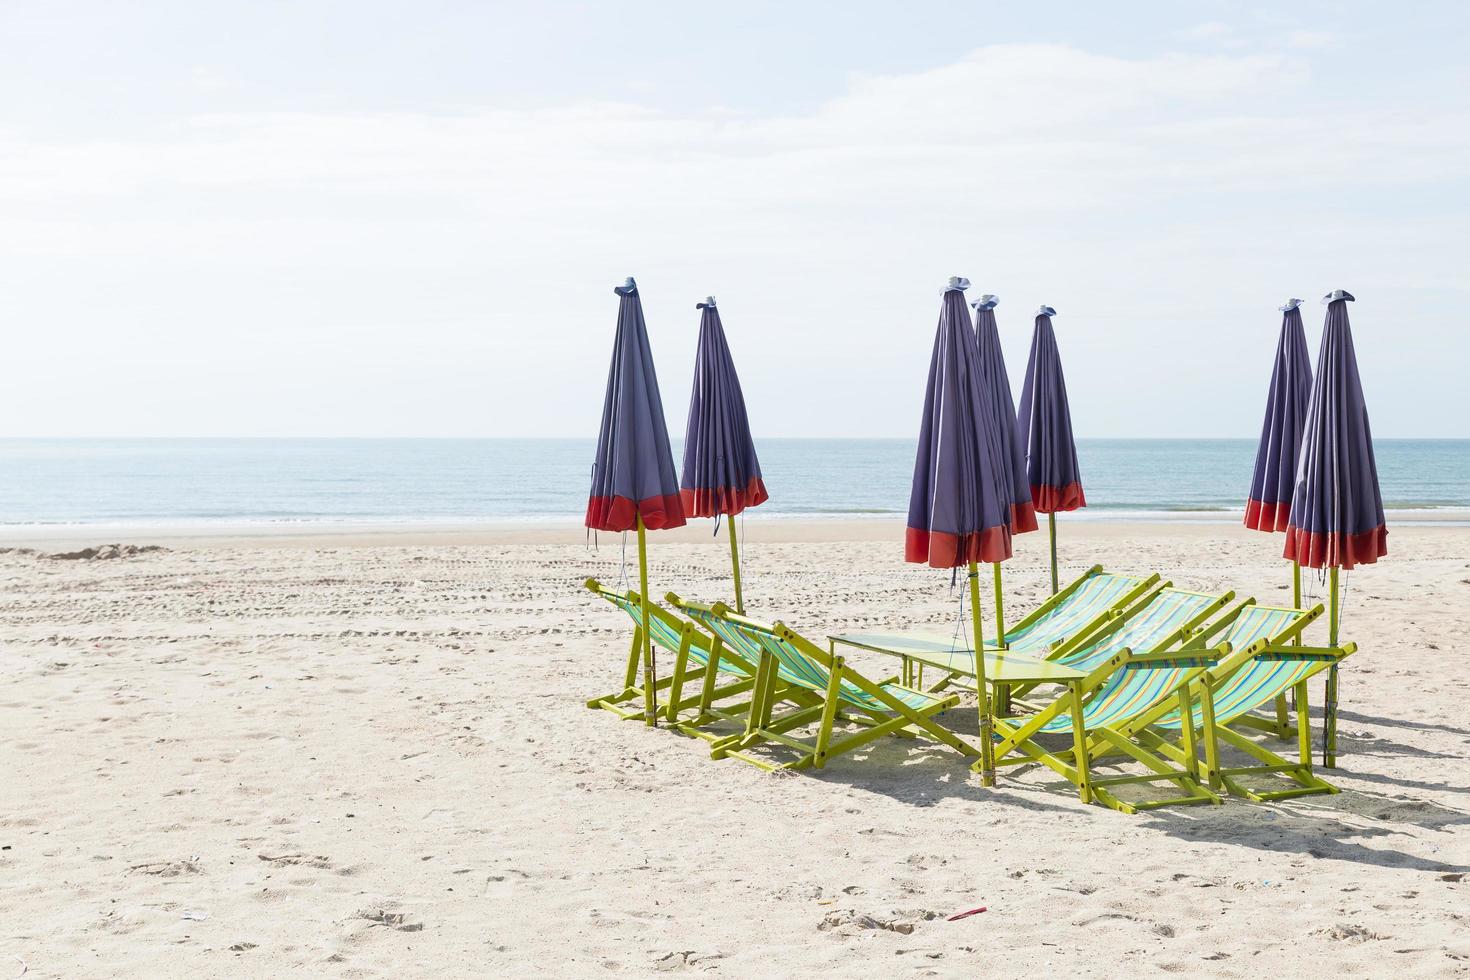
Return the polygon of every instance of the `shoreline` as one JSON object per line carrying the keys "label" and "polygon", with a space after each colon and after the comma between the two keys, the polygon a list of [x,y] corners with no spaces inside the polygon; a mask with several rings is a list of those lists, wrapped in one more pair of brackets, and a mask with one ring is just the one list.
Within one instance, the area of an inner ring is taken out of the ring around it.
{"label": "shoreline", "polygon": [[[215,522],[0,525],[0,549],[74,549],[108,544],[135,545],[161,544],[173,548],[235,547],[389,547],[595,544],[591,533],[577,519],[553,520],[496,519],[480,521],[387,521]],[[757,543],[847,542],[902,540],[904,518],[885,514],[859,517],[761,515],[741,528],[742,539]],[[1135,516],[1064,514],[1058,518],[1059,535],[1098,538],[1137,535],[1175,534],[1193,538],[1230,537],[1237,533],[1260,537],[1242,526],[1239,513],[1207,519],[1199,512],[1152,512]],[[1416,534],[1470,528],[1470,518],[1448,519],[1431,511],[1389,513],[1390,531],[1412,529]],[[703,543],[716,536],[716,527],[711,520],[698,519],[680,528],[653,532],[651,540],[674,543]],[[604,548],[619,546],[620,534],[601,531],[596,542]],[[1045,540],[1044,521],[1037,539]],[[1030,535],[1017,536],[1024,543]]]}

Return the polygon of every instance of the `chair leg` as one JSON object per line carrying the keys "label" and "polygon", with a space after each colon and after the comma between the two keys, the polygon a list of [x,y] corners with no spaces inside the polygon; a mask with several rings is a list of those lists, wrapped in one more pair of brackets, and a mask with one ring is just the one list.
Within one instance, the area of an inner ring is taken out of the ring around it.
{"label": "chair leg", "polygon": [[1083,803],[1091,803],[1093,794],[1090,779],[1090,763],[1086,733],[1084,725],[1081,685],[1074,682],[1069,687],[1071,694],[1071,711],[1074,742],[1074,759],[1079,797]]}
{"label": "chair leg", "polygon": [[703,717],[709,710],[712,705],[714,698],[716,678],[718,674],[721,660],[723,644],[720,638],[716,636],[710,648],[710,655],[708,665],[708,672],[701,687],[701,692],[699,702],[699,716]]}
{"label": "chair leg", "polygon": [[1191,698],[1186,685],[1180,687],[1178,695],[1181,724],[1181,745],[1183,752],[1183,763],[1187,772],[1195,782],[1199,782],[1199,763],[1195,738],[1194,716]]}
{"label": "chair leg", "polygon": [[843,669],[843,658],[835,656],[829,673],[823,708],[816,740],[813,765],[819,769],[824,768],[835,715],[837,711],[841,688],[841,680]]}
{"label": "chair leg", "polygon": [[[670,722],[676,722],[687,667],[693,627],[687,623],[682,626],[680,645],[672,674],[669,690],[669,700],[664,712]],[[715,673],[711,669],[709,673]]]}
{"label": "chair leg", "polygon": [[1217,791],[1223,788],[1220,772],[1218,734],[1214,712],[1213,685],[1209,674],[1205,673],[1200,680],[1200,705],[1207,774],[1209,787]]}
{"label": "chair leg", "polygon": [[1288,739],[1292,734],[1290,722],[1289,709],[1286,697],[1284,693],[1277,696],[1275,700],[1275,712],[1278,738]]}
{"label": "chair leg", "polygon": [[1300,760],[1304,766],[1309,768],[1312,764],[1312,741],[1308,707],[1309,703],[1308,686],[1305,680],[1295,685],[1294,696],[1297,708],[1298,748]]}

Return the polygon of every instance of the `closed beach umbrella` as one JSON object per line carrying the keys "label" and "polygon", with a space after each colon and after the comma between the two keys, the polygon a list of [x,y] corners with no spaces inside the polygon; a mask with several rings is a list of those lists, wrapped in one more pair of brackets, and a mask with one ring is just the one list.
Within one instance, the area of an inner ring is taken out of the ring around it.
{"label": "closed beach umbrella", "polygon": [[985,421],[986,408],[976,344],[963,295],[969,281],[956,276],[944,292],[929,373],[914,472],[905,543],[905,560],[942,568],[968,567],[976,687],[978,696],[982,778],[986,785],[994,785],[992,727],[985,678],[977,562],[1000,562],[1012,554],[1008,501],[1002,501],[992,468],[994,453]]}
{"label": "closed beach umbrella", "polygon": [[[1338,646],[1338,569],[1351,569],[1360,564],[1372,564],[1387,553],[1387,535],[1369,423],[1355,354],[1346,304],[1355,298],[1344,290],[1335,290],[1322,299],[1328,308],[1307,414],[1283,557],[1309,567],[1329,569],[1329,645]],[[1335,765],[1337,674],[1335,663],[1329,672],[1324,729],[1324,765]]]}
{"label": "closed beach umbrella", "polygon": [[[1311,367],[1300,309],[1301,299],[1293,298],[1280,308],[1283,315],[1279,340],[1268,393],[1266,411],[1244,518],[1245,526],[1265,532],[1283,531],[1287,528],[1312,382]],[[1301,596],[1300,565],[1293,561],[1293,592],[1295,605],[1300,608]]]}
{"label": "closed beach umbrella", "polygon": [[[994,438],[990,441],[995,458],[994,469],[1003,504],[1009,504],[1009,521],[1012,535],[1038,529],[1025,466],[1025,456],[1017,437],[1015,406],[1005,364],[994,310],[998,303],[998,296],[986,293],[975,304],[975,326],[987,425]],[[998,645],[1003,646],[1005,633],[1001,567],[999,562],[993,564],[996,605],[996,632]]]}
{"label": "closed beach umbrella", "polygon": [[1038,309],[1017,419],[1017,436],[1026,456],[1027,476],[1035,511],[1048,514],[1053,594],[1058,591],[1055,514],[1060,511],[1071,511],[1086,506],[1074,441],[1064,377],[1051,318],[1057,314],[1053,308],[1043,305]]}
{"label": "closed beach umbrella", "polygon": [[[734,517],[768,499],[751,435],[743,395],[713,295],[696,307],[702,311],[680,484],[684,513],[693,517]],[[726,520],[730,541],[736,612],[744,613],[737,538],[733,520]]]}
{"label": "closed beach umbrella", "polygon": [[[637,534],[642,622],[648,624],[648,585],[645,531],[684,526],[685,518],[639,295],[634,279],[630,277],[613,291],[620,297],[615,337],[585,523],[590,529],[621,532],[635,529]],[[643,630],[645,722],[655,725],[654,666],[650,636]]]}

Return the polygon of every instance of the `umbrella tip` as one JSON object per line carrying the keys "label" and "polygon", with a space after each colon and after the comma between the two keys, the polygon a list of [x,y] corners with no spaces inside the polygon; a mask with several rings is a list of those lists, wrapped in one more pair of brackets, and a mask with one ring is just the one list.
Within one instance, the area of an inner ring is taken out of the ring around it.
{"label": "umbrella tip", "polygon": [[624,296],[633,294],[637,292],[637,287],[634,277],[627,276],[622,286],[614,286],[614,292],[619,295]]}
{"label": "umbrella tip", "polygon": [[995,308],[998,304],[998,297],[993,294],[983,294],[979,301],[971,304],[976,310],[989,310]]}
{"label": "umbrella tip", "polygon": [[1285,304],[1278,308],[1282,312],[1289,312],[1298,308],[1304,301],[1302,298],[1288,298]]}
{"label": "umbrella tip", "polygon": [[963,291],[969,288],[971,284],[967,278],[958,276],[953,276],[948,279],[948,284],[945,291]]}
{"label": "umbrella tip", "polygon": [[716,302],[715,297],[711,295],[706,297],[704,301],[696,304],[696,309],[716,309]]}
{"label": "umbrella tip", "polygon": [[1038,309],[1036,315],[1050,317],[1057,315],[1055,309],[1047,305],[1043,304]]}
{"label": "umbrella tip", "polygon": [[1355,301],[1355,297],[1350,293],[1345,290],[1340,289],[1336,289],[1324,296],[1321,302],[1325,305],[1337,301]]}

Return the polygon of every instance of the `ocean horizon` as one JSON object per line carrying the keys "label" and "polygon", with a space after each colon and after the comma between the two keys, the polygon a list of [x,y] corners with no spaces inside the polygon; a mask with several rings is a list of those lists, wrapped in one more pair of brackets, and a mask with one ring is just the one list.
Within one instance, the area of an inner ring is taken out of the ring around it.
{"label": "ocean horizon", "polygon": [[[0,439],[0,526],[150,525],[447,524],[577,521],[584,516],[594,444],[592,439],[439,439],[424,438],[160,439]],[[1255,439],[1079,439],[1079,461],[1089,506],[1070,518],[1235,520],[1244,505],[1256,449]],[[750,514],[775,518],[892,518],[906,514],[915,443],[908,439],[829,439],[773,438],[757,442],[770,500]],[[1377,440],[1377,459],[1385,509],[1452,523],[1470,523],[1470,440]],[[683,447],[674,440],[676,466]]]}

